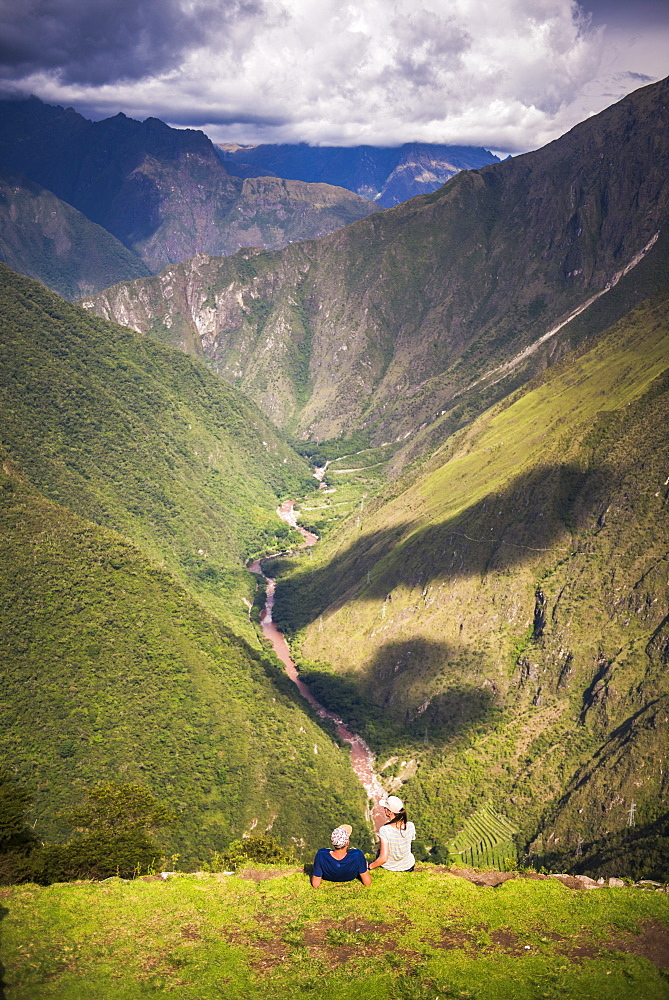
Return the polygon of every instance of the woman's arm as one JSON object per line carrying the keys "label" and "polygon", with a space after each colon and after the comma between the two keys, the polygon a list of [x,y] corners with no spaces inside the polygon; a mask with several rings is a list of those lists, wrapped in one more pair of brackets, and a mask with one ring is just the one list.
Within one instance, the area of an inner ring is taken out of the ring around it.
{"label": "woman's arm", "polygon": [[387,841],[381,837],[380,840],[380,852],[378,858],[370,864],[367,869],[371,870],[384,864],[388,859],[389,853]]}

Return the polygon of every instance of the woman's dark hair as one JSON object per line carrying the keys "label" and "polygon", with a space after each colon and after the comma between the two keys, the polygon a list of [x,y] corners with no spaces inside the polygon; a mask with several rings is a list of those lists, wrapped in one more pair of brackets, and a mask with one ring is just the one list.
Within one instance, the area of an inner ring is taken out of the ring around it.
{"label": "woman's dark hair", "polygon": [[406,809],[404,808],[399,812],[394,814],[393,819],[382,825],[393,825],[400,821],[402,830],[406,829],[408,819]]}

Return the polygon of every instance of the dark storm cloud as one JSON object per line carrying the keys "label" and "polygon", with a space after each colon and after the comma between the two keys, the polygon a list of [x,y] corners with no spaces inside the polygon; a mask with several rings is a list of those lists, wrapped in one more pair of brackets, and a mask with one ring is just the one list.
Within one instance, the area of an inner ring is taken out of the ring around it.
{"label": "dark storm cloud", "polygon": [[199,0],[187,7],[178,0],[26,0],[0,0],[0,73],[4,78],[16,80],[34,73],[54,72],[63,84],[103,85],[123,80],[136,80],[170,70],[186,52],[204,43],[211,25],[221,26],[258,11],[260,3],[253,0]]}
{"label": "dark storm cloud", "polygon": [[582,0],[581,5],[586,12],[591,14],[596,23],[607,23],[612,25],[625,24],[634,30],[641,26],[669,25],[669,4],[660,0],[611,0]]}
{"label": "dark storm cloud", "polygon": [[669,30],[610,24],[633,8],[627,0],[591,0],[588,16],[574,0],[352,0],[349,4],[337,0],[0,0],[0,78],[17,93],[32,93],[51,104],[71,105],[91,118],[111,117],[120,110],[137,120],[155,116],[172,124],[203,128],[217,141],[297,141],[341,145],[362,144],[394,145],[411,140],[492,146],[495,150],[520,151],[543,144],[641,84],[666,72]]}
{"label": "dark storm cloud", "polygon": [[291,120],[288,115],[269,115],[261,113],[250,113],[242,110],[234,111],[215,109],[200,110],[197,108],[183,112],[171,112],[169,116],[171,125],[195,128],[202,128],[213,126],[252,125],[259,128],[276,128],[284,125]]}

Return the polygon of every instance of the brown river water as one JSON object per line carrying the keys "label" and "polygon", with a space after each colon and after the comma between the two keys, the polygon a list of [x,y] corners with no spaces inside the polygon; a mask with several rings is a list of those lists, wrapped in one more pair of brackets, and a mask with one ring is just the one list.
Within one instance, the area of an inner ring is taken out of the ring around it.
{"label": "brown river water", "polygon": [[[284,665],[288,676],[296,686],[302,697],[312,705],[319,717],[332,720],[340,739],[350,745],[351,767],[373,804],[371,815],[376,831],[387,820],[379,803],[385,794],[374,768],[374,757],[369,747],[361,736],[352,732],[340,717],[324,708],[316,699],[300,677],[283,634],[272,620],[272,611],[274,604],[275,580],[265,577],[267,584],[266,606],[261,613],[261,625],[263,633],[270,641],[276,654]],[[284,521],[301,533],[305,540],[302,547],[314,546],[318,540],[316,535],[297,525],[293,501],[284,501],[277,512]],[[256,560],[247,566],[250,572],[262,575],[261,560]]]}

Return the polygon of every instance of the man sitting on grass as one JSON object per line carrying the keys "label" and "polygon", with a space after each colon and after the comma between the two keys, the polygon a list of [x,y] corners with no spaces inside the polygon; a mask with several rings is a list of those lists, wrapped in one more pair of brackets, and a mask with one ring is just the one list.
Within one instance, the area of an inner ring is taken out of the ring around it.
{"label": "man sitting on grass", "polygon": [[371,877],[368,871],[366,858],[361,850],[356,848],[349,849],[349,843],[352,830],[351,825],[343,824],[334,829],[331,835],[332,851],[325,848],[318,850],[315,857],[311,884],[315,889],[320,885],[322,880],[337,882],[346,882],[358,878],[366,886],[371,885]]}

